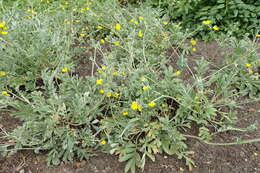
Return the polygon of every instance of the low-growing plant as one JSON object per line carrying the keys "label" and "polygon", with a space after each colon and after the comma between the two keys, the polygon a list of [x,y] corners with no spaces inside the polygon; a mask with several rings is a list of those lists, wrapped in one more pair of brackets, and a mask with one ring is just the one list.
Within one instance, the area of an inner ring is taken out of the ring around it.
{"label": "low-growing plant", "polygon": [[[182,57],[177,70],[170,65],[170,60],[165,50],[173,45],[183,48],[182,56],[191,48],[184,43],[189,34],[183,33],[179,25],[170,22],[170,18],[162,17],[162,13],[149,7],[136,8],[128,7],[122,8],[117,1],[89,1],[85,5],[69,2],[63,7],[56,11],[45,11],[30,19],[28,26],[24,26],[28,31],[23,35],[24,40],[19,40],[17,34],[22,32],[15,23],[22,23],[26,19],[18,17],[14,19],[7,20],[11,27],[10,34],[2,37],[3,42],[4,56],[12,56],[15,70],[11,71],[12,63],[5,58],[6,65],[1,67],[0,80],[4,81],[1,85],[0,108],[9,106],[14,108],[12,114],[22,120],[23,124],[4,137],[15,142],[0,145],[2,153],[6,154],[26,149],[33,150],[37,153],[48,151],[48,164],[51,165],[76,159],[85,159],[94,155],[99,151],[117,155],[120,162],[126,162],[125,171],[134,173],[137,168],[144,169],[147,158],[155,162],[155,155],[159,153],[175,155],[180,159],[184,159],[190,171],[195,164],[190,155],[194,153],[188,149],[186,139],[192,137],[210,143],[214,133],[220,129],[223,131],[231,127],[236,117],[234,109],[237,105],[233,100],[237,94],[233,86],[239,82],[241,69],[235,71],[227,70],[230,65],[226,64],[218,70],[213,70],[209,68],[210,63],[203,59],[197,62],[197,66],[193,74],[193,79],[189,82],[183,81],[180,76],[187,63]],[[74,67],[66,63],[76,59],[77,51],[83,51],[86,45],[94,50],[93,55],[82,57],[92,62],[92,72],[86,76],[78,76]],[[11,80],[26,75],[28,71],[32,71],[29,79],[33,80],[30,91],[17,88],[22,82],[15,83]],[[102,64],[97,62],[97,51],[102,55]],[[190,135],[191,129],[198,129],[198,134]],[[16,46],[7,46],[8,41]],[[47,29],[55,30],[48,34]],[[22,56],[22,65],[18,62]],[[15,90],[8,89],[11,85]],[[251,60],[247,63],[252,63],[256,60]],[[69,13],[70,15],[58,16]],[[40,81],[40,85],[34,84]],[[254,94],[255,90],[249,90]],[[51,61],[53,56],[55,61]],[[41,21],[37,19],[46,19]]]}
{"label": "low-growing plant", "polygon": [[229,68],[226,68],[223,72],[228,74],[232,74],[232,78],[233,82],[231,84],[232,87],[235,88],[240,95],[245,96],[247,95],[252,98],[259,98],[260,90],[259,76],[260,72],[260,60],[259,62],[260,57],[258,52],[259,46],[256,41],[251,41],[247,38],[240,40],[239,41],[233,38],[228,39],[224,44],[223,42],[223,46],[227,46],[231,49],[234,49],[228,53],[227,52],[226,64],[229,64]]}
{"label": "low-growing plant", "polygon": [[[5,14],[1,17],[1,22],[6,29],[7,27],[6,34],[0,34],[1,65],[0,66],[1,72],[5,73],[0,80],[5,81],[0,84],[1,88],[5,87],[11,90],[17,87],[23,86],[28,91],[32,91],[35,87],[36,79],[41,75],[41,71],[47,69],[52,70],[70,63],[70,57],[75,53],[69,48],[72,44],[72,36],[70,28],[63,22],[66,19],[64,15],[68,13],[62,11],[55,13],[55,15],[48,12],[38,11],[29,8],[29,9],[6,10],[2,12]],[[46,13],[50,14],[46,19]],[[65,25],[62,29],[61,30],[61,25]]]}

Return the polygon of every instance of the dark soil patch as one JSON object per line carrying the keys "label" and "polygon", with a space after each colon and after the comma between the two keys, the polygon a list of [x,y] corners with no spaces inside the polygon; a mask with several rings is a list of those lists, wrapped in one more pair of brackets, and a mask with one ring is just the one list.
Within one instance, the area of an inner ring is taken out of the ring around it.
{"label": "dark soil patch", "polygon": [[[256,173],[260,172],[260,143],[256,143],[230,146],[214,146],[203,143],[194,139],[188,139],[187,142],[190,151],[195,152],[191,157],[195,162],[196,166],[191,172],[196,173]],[[62,163],[61,165],[48,168],[46,165],[46,155],[44,154],[37,155],[30,151],[22,151],[8,157],[0,157],[0,173],[84,173],[123,173],[124,167],[124,163],[119,163],[116,156],[112,156],[107,154],[101,154],[86,161],[67,163]],[[190,172],[188,169],[185,165],[185,161],[177,159],[176,156],[161,155],[157,155],[155,162],[148,160],[143,173],[169,173]],[[209,43],[198,43],[197,47],[197,51],[192,53],[188,58],[188,62],[191,72],[194,68],[195,64],[195,60],[203,56],[215,64],[211,68],[214,68],[222,63],[224,55],[220,53],[222,49],[218,47],[216,42]],[[259,127],[260,125],[260,116],[259,112],[260,108],[260,102],[254,102],[250,103],[244,104],[237,110],[239,115],[237,123],[237,127],[246,127],[249,125],[254,124]],[[80,61],[78,66],[77,73],[81,76],[91,75],[102,62],[102,52],[97,56],[96,63],[90,60],[95,50],[87,49],[85,54],[79,55]],[[214,140],[216,142],[228,142],[235,141],[237,136],[246,139],[260,138],[260,132],[255,130],[256,131],[247,132],[229,131],[218,134]],[[16,126],[22,124],[19,120],[10,116],[7,112],[3,111],[0,114],[0,128],[9,131],[13,130]],[[188,68],[185,68],[181,78],[185,79],[189,78],[192,74]],[[178,58],[175,53],[170,53],[174,68]],[[7,142],[0,138],[0,144]],[[241,98],[240,103],[245,102],[245,98]],[[141,173],[140,169],[137,173]]]}
{"label": "dark soil patch", "polygon": [[[196,61],[201,59],[202,57],[209,62],[210,62],[211,69],[214,69],[221,65],[224,61],[223,62],[225,55],[225,51],[223,48],[219,47],[218,43],[214,41],[210,42],[198,42],[196,46],[195,46],[197,50],[185,56],[187,67],[184,67],[184,69],[182,69],[181,78],[187,80],[191,78],[195,71],[194,68],[197,66]],[[181,51],[177,48],[173,47],[167,50],[167,55],[169,56],[170,60],[170,65],[175,69],[179,69],[177,63],[180,57],[181,53]]]}
{"label": "dark soil patch", "polygon": [[102,45],[101,50],[96,49],[87,45],[84,45],[84,47],[85,51],[83,53],[76,55],[77,59],[79,60],[78,63],[76,70],[76,74],[77,74],[80,76],[90,76],[97,72],[97,69],[101,66],[103,62],[102,60],[104,56],[103,53],[109,50],[110,49],[110,45],[108,43],[104,43],[106,44]]}

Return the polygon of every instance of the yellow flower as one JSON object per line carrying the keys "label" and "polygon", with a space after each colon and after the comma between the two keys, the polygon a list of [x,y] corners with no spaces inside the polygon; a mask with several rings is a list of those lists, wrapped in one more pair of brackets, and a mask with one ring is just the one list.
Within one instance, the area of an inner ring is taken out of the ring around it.
{"label": "yellow flower", "polygon": [[102,65],[101,67],[104,71],[106,69],[106,65]]}
{"label": "yellow flower", "polygon": [[117,76],[119,73],[120,72],[113,72],[113,75]]}
{"label": "yellow flower", "polygon": [[260,37],[260,34],[256,34],[256,37]]}
{"label": "yellow flower", "polygon": [[77,19],[76,18],[75,23],[79,23],[80,21],[81,20]]}
{"label": "yellow flower", "polygon": [[0,23],[0,28],[4,28],[6,24],[6,22],[4,21]]}
{"label": "yellow flower", "polygon": [[114,26],[116,30],[120,30],[121,29],[121,25],[119,24],[117,24]]}
{"label": "yellow flower", "polygon": [[6,72],[4,72],[0,71],[0,78],[2,76],[6,76]]}
{"label": "yellow flower", "polygon": [[2,31],[1,34],[4,35],[8,34],[8,32],[6,31]]}
{"label": "yellow flower", "polygon": [[103,79],[97,79],[96,82],[97,85],[102,85],[103,83]]}
{"label": "yellow flower", "polygon": [[152,101],[147,104],[151,107],[157,106],[155,105],[157,104],[153,101]]}
{"label": "yellow flower", "polygon": [[135,21],[136,20],[132,19],[129,21],[134,23]]}
{"label": "yellow flower", "polygon": [[135,110],[141,111],[142,110],[142,106],[141,105],[140,106],[138,102],[134,101],[133,103],[132,101],[131,107],[134,111]]}
{"label": "yellow flower", "polygon": [[128,111],[124,111],[122,114],[126,116],[127,115],[130,113]]}
{"label": "yellow flower", "polygon": [[106,95],[107,97],[111,97],[112,96],[112,92],[108,92]]}
{"label": "yellow flower", "polygon": [[85,37],[87,35],[84,33],[80,33],[81,38],[82,37]]}
{"label": "yellow flower", "polygon": [[179,70],[175,72],[176,75],[180,75],[181,74],[181,70],[180,72]]}
{"label": "yellow flower", "polygon": [[102,89],[100,89],[99,92],[100,94],[104,94],[106,92]]}
{"label": "yellow flower", "polygon": [[179,168],[182,173],[183,171],[185,170],[181,167]]}
{"label": "yellow flower", "polygon": [[119,46],[120,45],[120,41],[115,41],[114,44],[115,46]]}
{"label": "yellow flower", "polygon": [[[87,7],[85,8],[81,8],[80,11],[81,13],[85,13],[83,12],[87,11],[91,9]],[[75,10],[74,9],[74,11],[75,11]]]}
{"label": "yellow flower", "polygon": [[142,31],[139,31],[138,33],[138,37],[143,37],[143,35]]}
{"label": "yellow flower", "polygon": [[103,69],[97,69],[98,73],[102,74],[105,73],[101,70]]}
{"label": "yellow flower", "polygon": [[69,69],[66,67],[65,67],[60,71],[64,73],[68,72]]}
{"label": "yellow flower", "polygon": [[108,143],[104,140],[103,139],[100,143],[100,144],[105,145]]}
{"label": "yellow flower", "polygon": [[5,95],[10,97],[11,95],[6,91],[2,91],[2,95]]}
{"label": "yellow flower", "polygon": [[167,21],[164,21],[163,24],[166,25],[170,22]]}
{"label": "yellow flower", "polygon": [[246,67],[251,67],[253,65],[251,64],[245,64]]}
{"label": "yellow flower", "polygon": [[102,38],[100,41],[101,44],[104,44],[105,42],[104,38],[103,40]]}
{"label": "yellow flower", "polygon": [[102,26],[98,26],[95,28],[99,29],[103,29],[103,27]]}
{"label": "yellow flower", "polygon": [[150,89],[150,86],[146,86],[148,85],[144,86],[143,85],[143,90],[146,91]]}
{"label": "yellow flower", "polygon": [[114,92],[113,95],[113,97],[118,98],[119,98],[120,94],[121,93]]}
{"label": "yellow flower", "polygon": [[134,24],[138,25],[140,23],[137,21],[135,21]]}
{"label": "yellow flower", "polygon": [[27,12],[34,14],[37,14],[37,12],[32,9],[28,9]]}
{"label": "yellow flower", "polygon": [[192,51],[196,52],[194,51],[197,51],[197,48],[193,47],[192,50]]}
{"label": "yellow flower", "polygon": [[65,18],[64,23],[69,24],[70,24],[70,22],[67,18],[66,20]]}
{"label": "yellow flower", "polygon": [[193,45],[196,45],[197,43],[197,41],[196,40],[192,40],[189,42]]}
{"label": "yellow flower", "polygon": [[213,22],[210,20],[206,20],[201,23],[205,25],[209,25]]}
{"label": "yellow flower", "polygon": [[220,29],[219,27],[215,25],[214,27],[213,25],[213,30],[217,30],[216,31]]}
{"label": "yellow flower", "polygon": [[145,19],[141,16],[137,17],[141,20]]}

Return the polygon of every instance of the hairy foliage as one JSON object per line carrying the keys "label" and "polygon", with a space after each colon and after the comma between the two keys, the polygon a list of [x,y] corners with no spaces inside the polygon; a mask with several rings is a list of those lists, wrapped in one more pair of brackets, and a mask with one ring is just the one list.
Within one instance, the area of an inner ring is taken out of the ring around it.
{"label": "hairy foliage", "polygon": [[[0,35],[0,47],[2,51],[0,70],[0,108],[13,107],[12,114],[22,120],[23,124],[4,137],[9,140],[15,142],[0,145],[0,151],[4,154],[8,154],[25,149],[33,150],[37,153],[48,151],[48,165],[54,165],[75,159],[85,159],[94,155],[99,151],[117,155],[120,162],[126,162],[125,171],[134,173],[137,167],[143,169],[148,158],[155,162],[155,155],[159,153],[166,153],[185,160],[191,170],[195,163],[190,158],[191,152],[186,144],[188,134],[193,128],[198,128],[198,136],[201,140],[208,141],[212,139],[214,134],[220,130],[224,131],[231,128],[236,118],[234,109],[238,106],[235,100],[237,96],[248,95],[252,98],[259,98],[259,55],[256,51],[257,44],[246,39],[239,41],[231,37],[221,44],[233,51],[228,51],[226,61],[219,67],[215,69],[210,68],[211,63],[204,59],[198,60],[193,73],[193,78],[188,82],[181,79],[180,75],[183,69],[187,67],[186,63],[191,47],[186,41],[190,34],[182,31],[180,26],[175,23],[169,23],[170,18],[163,16],[163,13],[145,5],[140,8],[123,7],[116,1],[42,1],[40,5],[31,6],[24,2],[23,9],[3,9],[2,25],[8,26],[8,34]],[[91,74],[83,77],[78,75],[75,67],[80,59],[76,57],[83,54],[87,56],[82,57],[91,63],[93,68]],[[170,63],[166,50],[173,45],[180,50],[178,68],[174,69]],[[92,49],[94,53],[90,55],[85,53],[86,47]],[[98,62],[98,54],[103,57],[102,63]]]}

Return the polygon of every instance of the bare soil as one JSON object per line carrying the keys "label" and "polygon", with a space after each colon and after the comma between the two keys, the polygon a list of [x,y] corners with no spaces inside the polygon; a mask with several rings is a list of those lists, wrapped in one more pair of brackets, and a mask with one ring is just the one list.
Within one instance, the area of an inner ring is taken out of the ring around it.
{"label": "bare soil", "polygon": [[[185,160],[180,160],[173,156],[165,155],[161,154],[156,156],[156,162],[148,161],[143,172],[146,173],[177,173],[181,172],[206,173],[260,173],[260,143],[255,143],[230,146],[214,146],[203,143],[194,139],[188,139],[187,142],[189,149],[195,153],[191,156],[197,166],[190,171],[185,165]],[[34,154],[32,151],[22,151],[8,157],[0,157],[0,173],[123,173],[124,167],[124,163],[119,163],[116,156],[112,156],[107,154],[101,154],[88,160],[82,161],[75,161],[71,163],[63,163],[60,165],[48,168],[46,165],[46,155],[43,153],[39,155]],[[223,59],[223,55],[221,50],[215,42],[198,44],[196,52],[192,53],[188,60],[189,67],[193,68],[195,59],[202,56],[217,65],[222,63]],[[238,116],[237,127],[246,127],[251,124],[254,124],[259,127],[260,125],[260,101],[242,104],[240,109],[238,109]],[[229,131],[221,133],[213,140],[216,142],[228,142],[235,141],[237,136],[246,139],[260,138],[260,130],[256,131],[246,132]],[[2,110],[0,113],[0,137],[3,135],[3,131],[10,131],[22,123],[17,119],[9,115],[7,111]],[[89,75],[97,69],[88,58],[90,54],[81,55],[81,59],[77,73],[82,76]],[[189,69],[184,69],[183,78],[189,77],[191,73]],[[174,52],[169,51],[169,55],[172,57],[173,64],[177,60]],[[102,59],[102,55],[97,55],[98,61],[100,63]],[[240,98],[241,103],[245,102],[246,98]],[[4,143],[8,142],[0,138],[0,139],[0,143]],[[140,169],[138,173],[142,172]]]}

